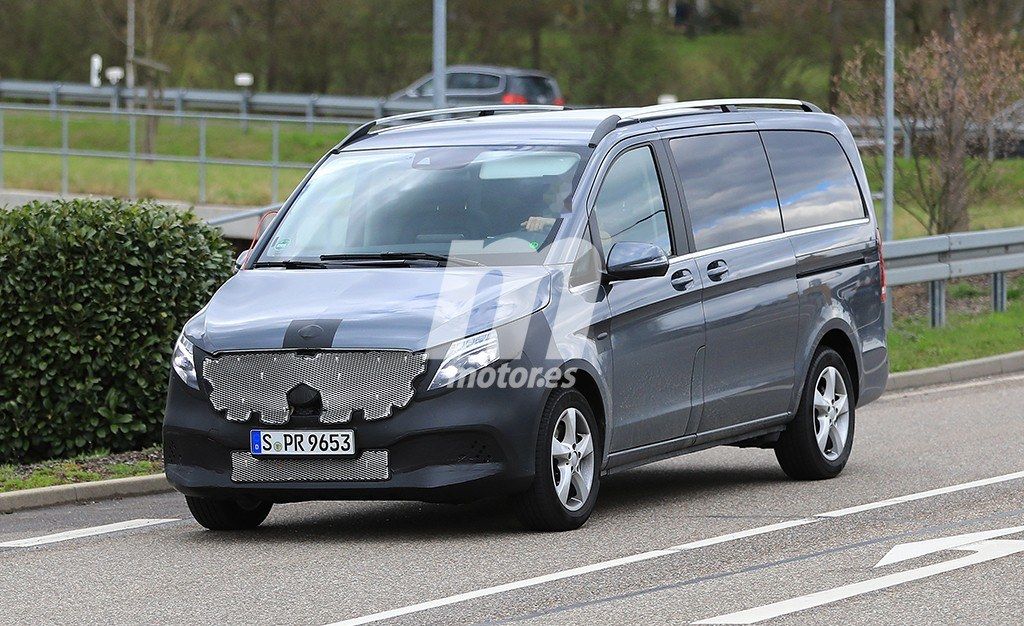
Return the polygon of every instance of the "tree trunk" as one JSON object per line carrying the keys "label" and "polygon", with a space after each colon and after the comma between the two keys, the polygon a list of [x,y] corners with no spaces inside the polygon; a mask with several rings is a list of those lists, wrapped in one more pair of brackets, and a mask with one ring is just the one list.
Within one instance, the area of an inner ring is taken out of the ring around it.
{"label": "tree trunk", "polygon": [[828,102],[829,111],[836,114],[839,98],[843,64],[842,41],[842,0],[830,0],[829,5],[830,29],[830,44],[831,48],[830,61],[830,72]]}
{"label": "tree trunk", "polygon": [[938,149],[936,157],[939,161],[939,170],[943,191],[940,195],[942,206],[938,207],[939,217],[937,226],[939,234],[969,230],[967,161],[968,157],[966,113],[962,108],[960,93],[964,87],[962,48],[959,44],[962,33],[963,5],[957,0],[950,0],[944,10],[947,25],[945,30],[949,53],[946,75],[946,101],[941,113],[940,127],[937,138]]}

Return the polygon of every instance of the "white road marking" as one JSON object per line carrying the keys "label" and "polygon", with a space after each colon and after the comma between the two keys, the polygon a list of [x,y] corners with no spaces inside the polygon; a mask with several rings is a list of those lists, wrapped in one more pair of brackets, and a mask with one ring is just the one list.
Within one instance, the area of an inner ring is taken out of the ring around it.
{"label": "white road marking", "polygon": [[[958,542],[983,533],[973,533],[944,539],[957,546],[951,548],[936,542],[930,552],[952,549],[973,551],[974,554],[939,563],[891,574],[741,611],[695,622],[695,624],[752,624],[898,585],[929,577],[1000,558],[1024,551],[1024,540],[985,540],[964,544]],[[1024,526],[991,531],[995,537],[1022,531]],[[921,552],[921,556],[929,552]]]}
{"label": "white road marking", "polygon": [[21,547],[31,547],[70,540],[85,537],[110,533],[177,521],[176,517],[166,519],[137,519],[104,525],[85,528],[31,538],[16,540],[0,543],[0,547],[16,548]]}
{"label": "white road marking", "polygon": [[669,548],[669,550],[678,551],[687,551],[727,542],[786,529],[820,521],[812,517],[804,519],[792,520],[775,524],[759,527],[720,536],[679,545]]}
{"label": "white road marking", "polygon": [[1024,477],[1024,471],[898,497],[839,510],[818,514],[813,517],[787,521],[678,545],[670,548],[655,550],[543,575],[400,607],[333,623],[328,626],[353,626],[372,623],[455,604],[470,600],[535,586],[551,582],[671,555],[682,552],[765,534],[832,518],[955,492],[999,483]]}
{"label": "white road marking", "polygon": [[1024,532],[1024,526],[1012,527],[964,534],[928,540],[904,543],[893,547],[874,567],[877,568],[945,550],[957,549],[962,546],[1017,533]]}
{"label": "white road marking", "polygon": [[916,493],[832,511],[818,514],[815,517],[835,518],[871,510],[947,494],[1009,481],[1024,478],[1024,471],[1003,475]]}
{"label": "white road marking", "polygon": [[522,580],[455,595],[337,622],[330,626],[352,626],[380,621],[413,613],[449,605],[477,598],[493,595],[546,583],[651,559],[676,553],[678,550],[667,549],[646,552],[629,556]]}

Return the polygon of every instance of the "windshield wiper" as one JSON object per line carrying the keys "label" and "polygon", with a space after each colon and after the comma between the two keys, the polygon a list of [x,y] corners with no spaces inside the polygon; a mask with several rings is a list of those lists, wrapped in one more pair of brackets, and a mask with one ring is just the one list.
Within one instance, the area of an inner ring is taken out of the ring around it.
{"label": "windshield wiper", "polygon": [[325,263],[317,261],[309,261],[293,259],[278,261],[257,262],[253,264],[252,268],[269,267],[282,267],[288,269],[325,269],[329,266]]}
{"label": "windshield wiper", "polygon": [[371,261],[375,260],[392,261],[423,260],[436,262],[441,266],[452,264],[467,266],[483,266],[483,264],[474,260],[455,256],[421,252],[383,252],[379,253],[361,253],[327,254],[320,256],[321,261]]}

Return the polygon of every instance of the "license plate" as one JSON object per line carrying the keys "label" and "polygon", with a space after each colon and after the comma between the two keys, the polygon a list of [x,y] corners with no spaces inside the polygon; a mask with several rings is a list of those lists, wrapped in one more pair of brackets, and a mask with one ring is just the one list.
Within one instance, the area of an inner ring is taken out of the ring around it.
{"label": "license plate", "polygon": [[250,436],[252,456],[269,456],[274,455],[305,456],[324,455],[322,456],[351,455],[355,454],[354,431],[348,430],[315,431],[309,430],[293,431],[279,430],[252,430]]}

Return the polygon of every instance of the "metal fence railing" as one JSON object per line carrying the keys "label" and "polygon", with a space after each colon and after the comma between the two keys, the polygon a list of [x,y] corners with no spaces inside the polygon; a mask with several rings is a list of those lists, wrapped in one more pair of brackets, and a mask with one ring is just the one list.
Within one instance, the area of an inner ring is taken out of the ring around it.
{"label": "metal fence railing", "polygon": [[943,326],[946,322],[946,286],[948,280],[968,276],[991,275],[992,307],[994,311],[1005,311],[1007,304],[1007,289],[1006,272],[1024,269],[1024,227],[951,234],[886,242],[885,249],[888,284],[892,286],[929,282],[931,326]]}
{"label": "metal fence railing", "polygon": [[[71,189],[69,173],[72,158],[109,159],[127,162],[127,197],[137,197],[138,163],[173,163],[194,165],[197,169],[196,197],[199,204],[208,202],[208,171],[213,166],[240,166],[270,170],[270,202],[278,202],[281,196],[280,175],[284,170],[307,171],[316,160],[290,161],[281,158],[281,128],[294,127],[311,131],[318,128],[335,128],[323,147],[315,148],[321,153],[346,135],[349,125],[361,122],[353,119],[313,119],[283,116],[244,116],[216,113],[181,112],[137,110],[132,111],[74,107],[48,107],[2,104],[0,108],[0,190],[6,187],[4,156],[14,154],[45,155],[60,158],[60,193],[85,192],[89,189]],[[237,134],[242,137],[254,124],[269,127],[269,140],[265,158],[241,158],[237,156],[215,155],[209,151],[209,127],[213,124],[238,124]],[[128,127],[123,149],[97,149],[74,145],[68,128],[74,120],[109,118]],[[151,119],[174,124],[175,133],[193,133],[195,154],[173,153],[140,150],[141,133],[145,131],[144,124]],[[38,142],[24,141],[17,143],[13,140],[15,116],[22,122],[25,115],[43,116],[59,126],[59,144],[40,146]]]}

